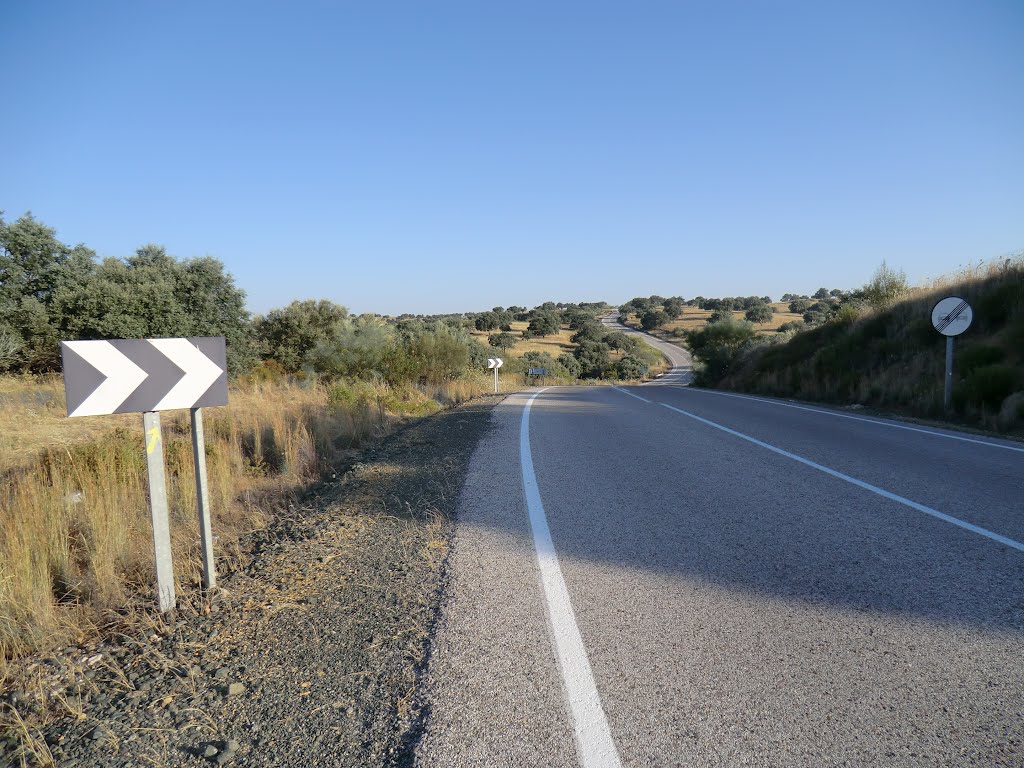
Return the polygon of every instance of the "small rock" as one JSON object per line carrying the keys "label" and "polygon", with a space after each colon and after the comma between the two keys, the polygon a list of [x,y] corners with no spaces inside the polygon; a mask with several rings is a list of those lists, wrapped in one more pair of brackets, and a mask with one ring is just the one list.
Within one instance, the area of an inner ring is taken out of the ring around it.
{"label": "small rock", "polygon": [[232,739],[228,739],[224,744],[224,751],[233,752],[237,752],[240,747],[239,741]]}
{"label": "small rock", "polygon": [[215,670],[214,677],[217,679],[226,679],[229,674],[229,669],[222,667]]}
{"label": "small rock", "polygon": [[103,741],[109,739],[109,732],[102,726],[96,726],[91,732],[89,738],[95,741]]}
{"label": "small rock", "polygon": [[203,752],[203,756],[206,758],[212,758],[218,755],[218,753],[221,751],[215,746],[211,744],[206,746],[205,750]]}
{"label": "small rock", "polygon": [[226,688],[225,692],[227,696],[234,696],[239,695],[245,692],[246,688],[244,684],[236,682],[234,683],[230,683]]}

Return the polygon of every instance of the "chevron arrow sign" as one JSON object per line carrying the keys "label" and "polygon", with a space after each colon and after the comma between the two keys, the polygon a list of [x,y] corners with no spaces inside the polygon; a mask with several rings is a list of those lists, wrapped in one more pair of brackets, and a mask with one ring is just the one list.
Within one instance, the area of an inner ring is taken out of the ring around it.
{"label": "chevron arrow sign", "polygon": [[61,343],[61,348],[68,417],[218,406],[227,404],[226,347],[224,337],[193,337],[189,338],[65,341]]}

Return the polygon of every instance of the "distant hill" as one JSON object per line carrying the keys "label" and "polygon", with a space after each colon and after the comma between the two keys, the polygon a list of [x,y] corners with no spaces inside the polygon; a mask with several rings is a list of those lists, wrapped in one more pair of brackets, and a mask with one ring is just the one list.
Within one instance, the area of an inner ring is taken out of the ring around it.
{"label": "distant hill", "polygon": [[955,294],[967,300],[975,311],[972,326],[956,339],[952,419],[997,430],[1018,432],[1024,430],[1024,259],[1017,258],[945,279],[925,289],[918,289],[888,310],[857,315],[848,313],[817,327],[796,334],[785,343],[754,346],[744,352],[714,386],[746,392],[844,404],[864,404],[926,417],[943,417],[943,384],[946,340],[931,325],[930,313],[937,299]]}

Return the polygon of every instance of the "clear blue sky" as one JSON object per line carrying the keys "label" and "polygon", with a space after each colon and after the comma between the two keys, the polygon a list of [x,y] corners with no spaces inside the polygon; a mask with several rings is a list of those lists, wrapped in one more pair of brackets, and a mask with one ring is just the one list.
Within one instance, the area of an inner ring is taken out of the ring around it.
{"label": "clear blue sky", "polygon": [[862,285],[884,258],[915,281],[1024,247],[1024,1],[940,2],[478,2],[218,2],[11,2],[0,10],[0,71],[4,72],[0,206],[9,221],[30,209],[68,242],[88,244],[102,256],[124,256],[150,241],[181,257],[212,255],[224,261],[258,313],[296,298],[329,298],[356,311],[433,313],[556,300],[624,301],[636,295],[769,295]]}

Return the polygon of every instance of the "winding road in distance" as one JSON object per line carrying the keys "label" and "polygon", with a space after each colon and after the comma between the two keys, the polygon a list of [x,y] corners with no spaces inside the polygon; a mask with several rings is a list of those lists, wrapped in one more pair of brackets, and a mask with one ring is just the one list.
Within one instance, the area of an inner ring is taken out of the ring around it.
{"label": "winding road in distance", "polygon": [[[446,600],[434,645],[428,683],[430,713],[416,756],[420,766],[1024,766],[1024,445],[780,401],[677,386],[667,376],[654,386],[549,388],[512,394],[493,412],[493,429],[476,450],[462,496],[450,561]],[[689,375],[686,354],[672,348],[678,380]]]}
{"label": "winding road in distance", "polygon": [[691,357],[688,351],[678,346],[661,340],[648,334],[638,331],[618,322],[617,318],[610,316],[603,316],[600,321],[609,329],[620,331],[637,337],[660,352],[670,361],[672,368],[663,376],[657,380],[648,384],[653,385],[688,385],[692,380],[693,374]]}

